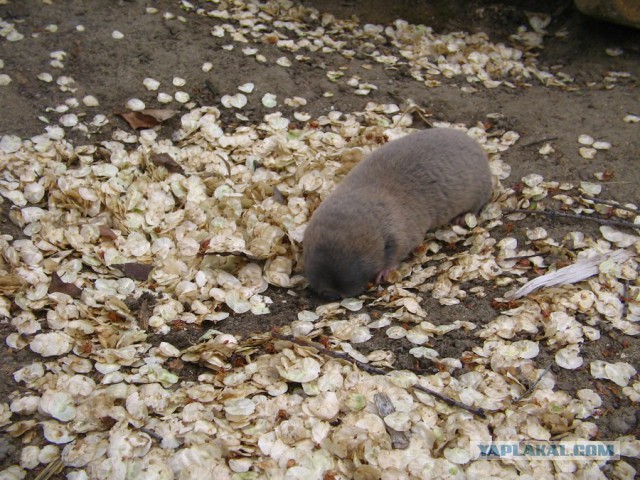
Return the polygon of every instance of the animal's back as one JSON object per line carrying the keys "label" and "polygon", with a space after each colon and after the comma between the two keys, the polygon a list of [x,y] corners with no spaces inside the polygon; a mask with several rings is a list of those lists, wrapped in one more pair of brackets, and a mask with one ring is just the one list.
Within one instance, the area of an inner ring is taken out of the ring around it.
{"label": "animal's back", "polygon": [[373,152],[350,172],[335,190],[356,190],[362,188],[375,192],[385,192],[392,196],[403,212],[415,217],[418,223],[427,222],[424,231],[439,226],[464,213],[478,211],[489,199],[493,185],[485,153],[479,143],[461,131],[445,128],[437,128],[414,133],[389,143]]}

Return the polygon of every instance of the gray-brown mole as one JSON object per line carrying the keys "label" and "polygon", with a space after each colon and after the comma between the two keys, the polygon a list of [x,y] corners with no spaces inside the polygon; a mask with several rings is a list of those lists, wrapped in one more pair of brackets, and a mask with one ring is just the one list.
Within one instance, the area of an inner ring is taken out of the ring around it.
{"label": "gray-brown mole", "polygon": [[312,288],[328,299],[358,295],[366,289],[369,282],[377,281],[406,257],[422,242],[427,231],[447,223],[456,217],[469,212],[478,212],[491,197],[492,181],[486,154],[480,144],[461,131],[445,128],[436,128],[411,134],[390,142],[373,152],[348,173],[332,194],[324,200],[313,214],[304,234],[303,251],[305,274]]}

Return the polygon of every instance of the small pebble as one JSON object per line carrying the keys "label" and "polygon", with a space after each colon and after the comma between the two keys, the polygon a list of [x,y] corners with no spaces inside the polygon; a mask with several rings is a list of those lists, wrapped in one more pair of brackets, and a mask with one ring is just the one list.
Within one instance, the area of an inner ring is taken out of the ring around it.
{"label": "small pebble", "polygon": [[130,110],[135,111],[141,111],[145,109],[146,107],[145,103],[141,100],[136,98],[131,98],[133,99],[128,100],[126,105]]}
{"label": "small pebble", "polygon": [[579,152],[582,157],[586,159],[594,159],[596,152],[597,154],[597,150],[593,148],[581,147],[580,149],[579,147]]}
{"label": "small pebble", "polygon": [[578,141],[580,144],[588,146],[592,145],[594,142],[594,138],[589,135],[583,134],[579,136]]}
{"label": "small pebble", "polygon": [[147,90],[154,91],[158,89],[160,85],[160,82],[152,78],[146,78],[143,80],[143,84]]}
{"label": "small pebble", "polygon": [[98,100],[94,96],[90,95],[86,95],[88,96],[83,97],[82,102],[83,102],[85,106],[92,107],[98,106],[99,104]]}
{"label": "small pebble", "polygon": [[622,48],[617,47],[615,48],[608,48],[605,50],[606,54],[612,57],[614,57],[621,56],[624,52]]}
{"label": "small pebble", "polygon": [[607,150],[611,148],[611,143],[603,141],[597,141],[592,144],[592,147],[598,150]]}
{"label": "small pebble", "polygon": [[171,95],[161,92],[157,94],[157,100],[161,103],[169,103],[173,101],[173,97]]}
{"label": "small pebble", "polygon": [[78,123],[78,118],[75,114],[71,113],[70,114],[66,114],[61,116],[59,120],[59,123],[66,127],[72,127],[77,125]]}
{"label": "small pebble", "polygon": [[181,103],[185,103],[189,101],[190,97],[188,93],[183,91],[177,91],[174,96],[176,100],[177,101]]}
{"label": "small pebble", "polygon": [[41,73],[36,77],[40,80],[48,83],[53,81],[53,77],[51,74],[44,72],[42,73]]}

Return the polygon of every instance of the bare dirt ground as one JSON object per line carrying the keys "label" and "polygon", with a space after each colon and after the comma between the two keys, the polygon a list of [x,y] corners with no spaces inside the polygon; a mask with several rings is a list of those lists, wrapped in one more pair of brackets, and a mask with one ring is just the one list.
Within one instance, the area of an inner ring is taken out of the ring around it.
{"label": "bare dirt ground", "polygon": [[[13,81],[0,89],[0,135],[11,134],[26,138],[41,133],[45,125],[39,116],[56,122],[61,113],[49,110],[72,96],[94,95],[100,102],[99,108],[81,106],[78,110],[89,117],[99,112],[109,114],[110,124],[91,133],[68,131],[68,137],[76,144],[90,144],[110,138],[115,128],[131,130],[118,115],[129,98],[140,98],[151,108],[163,107],[142,86],[143,78],[152,77],[169,86],[174,76],[185,78],[191,99],[198,105],[220,106],[221,92],[234,92],[238,84],[255,82],[258,96],[271,91],[280,98],[296,95],[308,99],[307,110],[314,118],[332,111],[362,111],[368,101],[399,104],[410,98],[430,114],[429,119],[464,123],[493,122],[496,128],[517,131],[522,137],[502,158],[512,167],[512,175],[503,183],[516,187],[522,176],[536,172],[548,179],[572,182],[597,181],[593,174],[605,171],[602,198],[640,205],[640,125],[622,121],[626,115],[640,115],[640,31],[603,23],[582,16],[568,0],[496,2],[482,0],[428,3],[413,1],[308,1],[302,2],[343,19],[355,14],[362,22],[387,24],[398,18],[431,26],[438,32],[459,31],[486,32],[492,41],[510,42],[509,36],[527,23],[526,10],[552,14],[552,21],[537,60],[541,68],[575,77],[571,89],[544,86],[532,79],[530,86],[515,89],[479,87],[473,94],[460,91],[465,82],[459,78],[445,79],[438,88],[428,88],[401,69],[388,69],[376,63],[366,70],[367,58],[358,54],[350,61],[337,54],[318,53],[286,70],[272,64],[282,53],[273,45],[261,46],[270,61],[263,65],[242,54],[240,48],[229,51],[219,48],[224,42],[210,35],[211,28],[220,21],[181,9],[178,1],[22,1],[1,2],[0,18],[15,23],[26,38],[18,42],[0,41],[0,58]],[[597,422],[602,440],[624,434],[640,436],[640,410],[608,383],[592,380],[586,367],[573,371],[552,367],[560,389],[573,393],[582,388],[595,388],[605,401]],[[291,322],[301,309],[313,309],[322,302],[306,290],[293,297],[285,290],[271,287],[266,293],[275,301],[267,316],[233,315],[216,325],[217,330],[239,335],[268,331]],[[640,339],[611,331],[582,348],[586,366],[591,360],[619,361],[621,357],[638,368],[640,364]],[[492,296],[445,307],[425,295],[422,305],[439,324],[472,318],[479,322],[491,320],[503,307],[492,303]],[[0,367],[0,399],[25,389],[16,385],[11,374],[38,356],[26,350],[16,352],[5,346],[4,339],[14,330],[8,317],[0,320],[3,357]],[[396,367],[433,372],[436,368],[407,354],[411,346],[407,340],[391,340],[380,332],[361,348],[365,352],[385,348],[396,352]],[[50,70],[50,51],[65,50],[64,73],[76,79],[77,93],[62,93],[56,85],[38,80],[38,73]],[[510,224],[508,233],[521,239],[530,226],[544,226],[555,239],[576,228],[573,220],[538,217]],[[366,97],[355,96],[350,90],[328,80],[324,72],[341,67],[379,88]],[[431,345],[444,357],[459,357],[474,346],[476,340],[462,331]],[[186,326],[150,342],[168,341],[180,349],[189,346],[203,333],[204,327]],[[577,138],[583,133],[613,145],[590,160],[579,156]],[[0,432],[4,452],[0,452],[0,467],[17,463],[21,440]],[[0,203],[0,233],[19,238],[25,234],[9,220],[10,201]],[[268,110],[256,104],[243,109],[243,114],[258,121]],[[162,125],[159,136],[169,137],[179,124],[178,116]],[[188,365],[178,374],[184,379],[195,379],[200,369]],[[536,359],[542,368],[553,362],[554,351],[545,351]],[[537,152],[544,142],[551,142],[556,150],[546,157]],[[596,225],[578,225],[583,230],[598,236]],[[112,30],[120,30],[125,37],[116,43],[112,39]],[[157,7],[159,15],[144,14],[147,6]],[[202,72],[202,62],[212,62],[213,70]],[[162,18],[165,11],[186,20]],[[623,53],[613,57],[605,51],[618,48]],[[229,125],[237,121],[231,113],[225,113]],[[46,30],[51,23],[57,25],[57,32]],[[329,98],[321,94],[327,90],[335,94]],[[629,72],[616,77],[607,72]]]}

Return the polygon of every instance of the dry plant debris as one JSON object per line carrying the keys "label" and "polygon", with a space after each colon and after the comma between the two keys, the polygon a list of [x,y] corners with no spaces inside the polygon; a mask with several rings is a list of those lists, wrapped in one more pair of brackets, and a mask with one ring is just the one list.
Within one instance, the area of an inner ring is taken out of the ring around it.
{"label": "dry plant debris", "polygon": [[[471,441],[511,440],[594,439],[599,433],[593,421],[603,403],[598,392],[586,387],[573,397],[557,387],[554,374],[536,366],[541,347],[553,350],[559,368],[582,367],[581,345],[599,339],[605,327],[630,335],[640,334],[639,236],[604,225],[597,239],[574,230],[559,242],[540,227],[527,231],[527,246],[495,229],[525,216],[515,209],[536,211],[548,196],[561,201],[573,214],[590,215],[600,212],[593,204],[598,184],[571,185],[528,174],[518,192],[500,185],[511,171],[500,156],[520,138],[516,132],[434,122],[432,126],[459,128],[478,140],[489,154],[495,180],[494,199],[480,214],[428,235],[420,252],[399,267],[392,284],[373,295],[302,311],[281,334],[313,339],[327,334],[326,347],[372,367],[394,367],[394,352],[377,350],[365,355],[356,348],[377,330],[412,343],[411,355],[436,362],[440,373],[428,375],[390,369],[386,375],[373,375],[351,363],[269,334],[242,339],[215,330],[215,323],[234,313],[270,314],[269,285],[297,290],[305,284],[298,267],[303,230],[315,206],[331,192],[342,176],[380,142],[411,133],[413,119],[398,105],[369,103],[363,112],[334,112],[316,119],[297,111],[294,122],[276,109],[256,124],[240,114],[255,88],[249,81],[221,97],[221,107],[238,109],[240,123],[233,128],[222,124],[218,107],[191,105],[185,91],[157,99],[185,103],[189,109],[172,140],[158,138],[144,101],[129,99],[135,133],[116,130],[113,140],[78,147],[65,138],[65,127],[88,131],[109,121],[100,113],[87,123],[60,105],[61,122],[29,140],[6,134],[0,141],[0,194],[24,237],[0,236],[0,314],[16,329],[5,342],[12,353],[27,348],[43,358],[13,373],[22,390],[0,402],[0,427],[24,443],[19,464],[5,467],[1,478],[20,480],[39,465],[66,466],[68,479],[447,478],[550,478],[557,475],[605,478],[597,461],[486,462],[472,457]],[[287,52],[275,62],[284,69],[313,51],[338,52],[348,58],[360,53],[389,66],[407,65],[415,79],[436,88],[441,77],[462,76],[475,88],[523,88],[530,80],[571,89],[571,78],[538,70],[532,51],[541,47],[547,19],[535,17],[512,37],[521,47],[492,44],[484,34],[436,34],[430,28],[399,21],[390,26],[360,25],[285,2],[256,3],[213,1],[211,9],[196,12],[218,20],[211,33],[261,62],[260,44],[265,41]],[[602,261],[588,280],[542,289],[512,304],[486,325],[464,320],[437,326],[420,303],[424,295],[447,305],[520,287],[532,269],[556,269],[544,260],[559,253],[576,260],[605,256],[620,248],[627,253],[619,262]],[[612,382],[633,402],[640,402],[640,379],[628,362],[594,361],[589,366],[592,377]],[[461,329],[478,341],[468,358],[440,358],[428,340]],[[150,344],[149,333],[166,334],[179,326],[208,323],[213,327],[198,343],[182,350],[166,342]],[[328,73],[364,96],[377,86],[335,70]],[[640,226],[636,205],[606,206],[610,215]],[[486,419],[442,402],[423,392],[428,388],[486,413]],[[639,457],[640,441],[631,435],[617,437],[624,456]],[[195,382],[180,380],[180,366],[187,362],[205,367]],[[633,478],[635,471],[623,458],[610,466],[614,478]],[[23,38],[14,25],[2,20],[0,33],[10,42]],[[611,147],[586,136],[578,141],[595,151]],[[74,79],[60,75],[55,82],[64,90],[74,92]],[[409,441],[402,449],[393,448],[389,428]],[[54,52],[51,68],[64,68],[65,52]],[[376,408],[376,394],[390,405],[381,419]],[[274,109],[280,100],[267,92],[259,101]],[[302,108],[307,100],[292,96],[284,103]],[[160,82],[147,78],[143,87],[157,91]],[[384,311],[372,319],[364,305]],[[538,340],[513,340],[523,332]],[[172,85],[182,88],[186,81],[176,76]],[[85,105],[99,106],[94,97],[85,98]],[[41,81],[53,81],[52,74],[42,73]],[[455,253],[445,253],[444,245],[456,246]]]}

